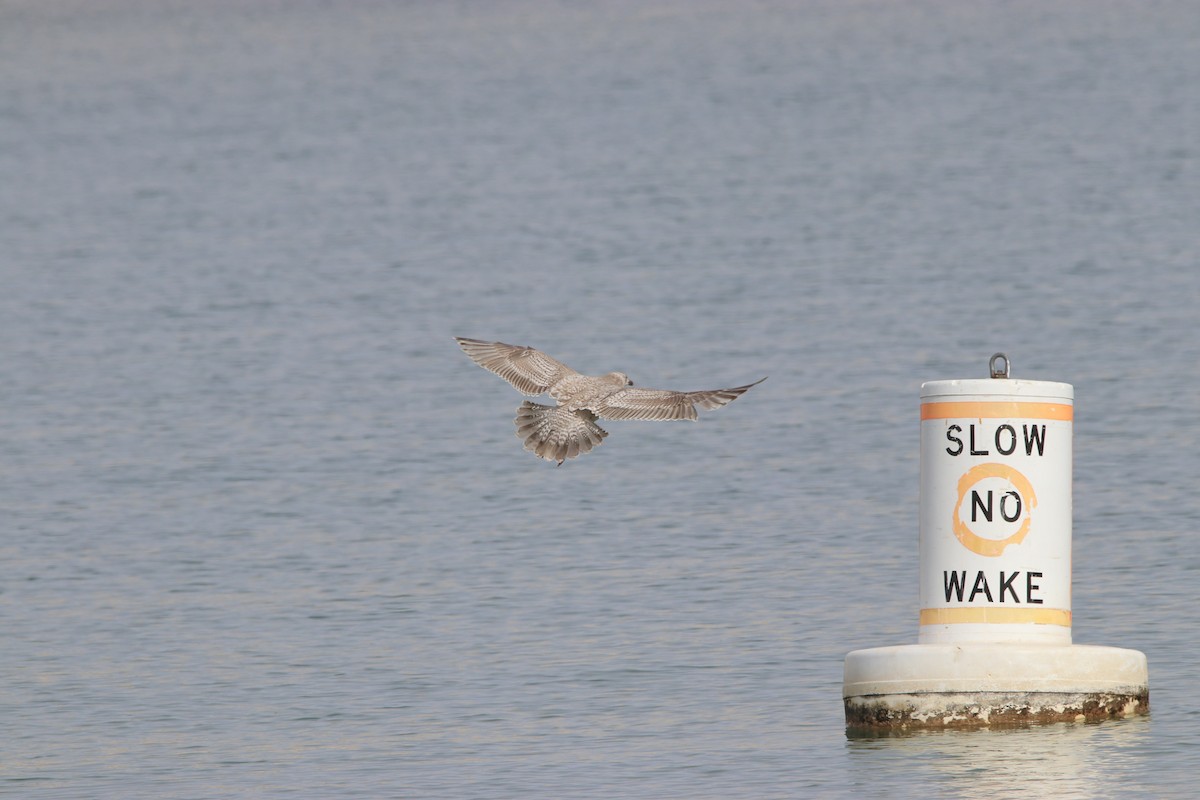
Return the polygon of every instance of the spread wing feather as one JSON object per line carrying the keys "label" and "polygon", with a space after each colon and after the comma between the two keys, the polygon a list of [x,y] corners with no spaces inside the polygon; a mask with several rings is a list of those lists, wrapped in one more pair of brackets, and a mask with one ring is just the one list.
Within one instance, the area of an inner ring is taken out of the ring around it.
{"label": "spread wing feather", "polygon": [[698,418],[697,407],[707,410],[721,407],[729,403],[766,378],[753,383],[734,388],[685,392],[632,387],[619,390],[597,401],[592,409],[598,417],[611,420],[694,420]]}
{"label": "spread wing feather", "polygon": [[578,374],[575,370],[536,349],[499,342],[489,342],[459,337],[454,338],[468,356],[480,366],[500,376],[525,395],[534,396],[547,392],[552,385],[565,376]]}

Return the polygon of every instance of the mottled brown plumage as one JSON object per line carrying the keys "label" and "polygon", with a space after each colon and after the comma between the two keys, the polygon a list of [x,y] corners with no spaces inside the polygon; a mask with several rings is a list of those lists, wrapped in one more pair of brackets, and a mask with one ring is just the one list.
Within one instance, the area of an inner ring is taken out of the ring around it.
{"label": "mottled brown plumage", "polygon": [[534,348],[455,337],[462,349],[479,365],[503,378],[524,394],[531,396],[547,394],[558,402],[556,406],[548,406],[526,401],[520,407],[516,418],[517,434],[523,441],[526,449],[545,459],[561,463],[597,447],[608,434],[595,423],[597,419],[626,420],[697,420],[697,408],[708,410],[724,406],[763,380],[733,388],[687,392],[639,388],[622,372],[612,372],[599,376],[584,375]]}

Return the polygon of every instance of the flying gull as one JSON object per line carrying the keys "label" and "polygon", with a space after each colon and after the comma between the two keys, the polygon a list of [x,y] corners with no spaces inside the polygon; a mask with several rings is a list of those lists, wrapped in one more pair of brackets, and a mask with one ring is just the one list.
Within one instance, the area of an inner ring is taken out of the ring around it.
{"label": "flying gull", "polygon": [[734,388],[686,392],[632,387],[633,383],[625,373],[612,372],[599,376],[583,375],[548,355],[530,347],[455,337],[462,350],[480,366],[500,376],[526,396],[549,394],[558,404],[553,406],[524,401],[518,409],[515,420],[517,436],[524,441],[524,447],[544,459],[562,464],[565,460],[589,452],[609,434],[595,423],[597,419],[616,420],[697,420],[697,407],[707,410],[726,405],[765,379]]}

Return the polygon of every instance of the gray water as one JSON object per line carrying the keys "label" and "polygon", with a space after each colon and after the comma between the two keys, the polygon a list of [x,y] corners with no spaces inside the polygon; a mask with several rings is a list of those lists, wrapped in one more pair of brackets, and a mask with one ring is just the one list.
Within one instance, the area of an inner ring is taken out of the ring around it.
{"label": "gray water", "polygon": [[[5,0],[0,22],[0,792],[28,798],[394,797],[398,798],[1185,797],[1200,774],[1198,433],[1200,256],[1200,11],[1193,2],[883,2],[318,2]],[[1075,384],[1074,641],[1140,649],[1150,658],[1152,716],[1104,724],[866,739],[846,737],[839,690],[847,651],[917,640],[918,385],[924,380],[981,377],[994,350],[1010,354],[1016,376]],[[454,334],[539,346],[583,372],[626,371],[639,385],[694,389],[770,380],[696,424],[611,423],[602,448],[559,469],[522,451],[511,422],[521,396],[457,351]]]}

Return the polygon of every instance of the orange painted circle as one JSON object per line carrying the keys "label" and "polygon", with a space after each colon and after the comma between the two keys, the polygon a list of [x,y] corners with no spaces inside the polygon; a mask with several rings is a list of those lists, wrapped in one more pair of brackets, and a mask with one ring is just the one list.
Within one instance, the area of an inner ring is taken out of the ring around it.
{"label": "orange painted circle", "polygon": [[[1000,556],[1008,545],[1021,543],[1029,531],[1032,512],[1038,502],[1030,482],[1021,472],[1007,465],[998,463],[984,463],[971,468],[959,479],[957,487],[958,495],[952,518],[954,534],[961,544],[979,555],[990,557]],[[986,478],[1000,478],[1009,481],[1027,503],[1026,517],[1017,531],[1005,539],[989,539],[976,535],[960,518],[959,513],[968,489]]]}

